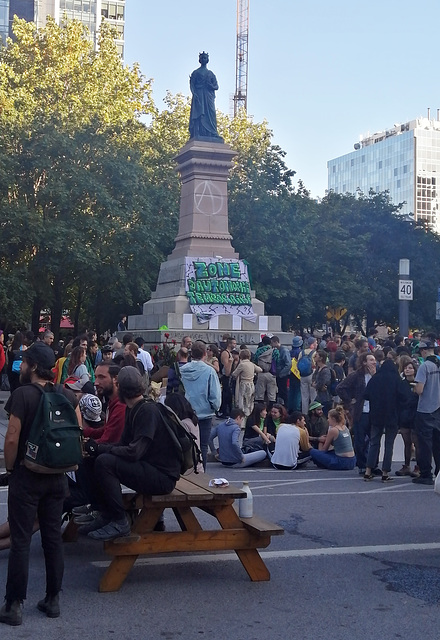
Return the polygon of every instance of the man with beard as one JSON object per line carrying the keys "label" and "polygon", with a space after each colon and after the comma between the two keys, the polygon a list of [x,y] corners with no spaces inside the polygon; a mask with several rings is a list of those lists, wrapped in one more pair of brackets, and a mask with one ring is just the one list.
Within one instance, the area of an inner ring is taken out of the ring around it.
{"label": "man with beard", "polygon": [[[120,368],[111,362],[103,362],[97,366],[95,374],[95,385],[98,397],[107,404],[104,426],[95,428],[90,426],[83,426],[83,434],[85,438],[92,438],[98,443],[117,443],[121,438],[124,427],[126,406],[118,398],[117,378]],[[70,496],[65,500],[64,511],[73,513],[76,524],[86,526],[94,521],[97,516],[96,499],[93,488],[93,459],[84,458],[75,474],[76,481],[69,479]]]}
{"label": "man with beard", "polygon": [[[61,589],[64,566],[61,532],[61,522],[63,510],[63,502],[67,492],[67,480],[64,473],[41,474],[29,470],[23,463],[27,439],[42,397],[41,389],[49,390],[53,374],[51,370],[56,362],[53,350],[44,342],[36,342],[29,349],[24,351],[20,374],[20,387],[16,389],[7,402],[5,409],[9,415],[8,429],[5,437],[4,452],[6,469],[9,474],[8,510],[11,539],[6,590],[5,603],[0,612],[0,622],[14,626],[22,624],[21,605],[27,594],[30,544],[36,518],[38,515],[46,568],[46,597],[38,603],[38,609],[51,618],[59,617],[60,613],[58,593]],[[81,418],[75,393],[56,385],[56,391],[64,394],[75,408],[79,423]]]}
{"label": "man with beard", "polygon": [[179,477],[181,465],[178,452],[167,429],[163,425],[160,411],[154,402],[144,400],[145,384],[137,368],[126,366],[121,369],[118,375],[118,391],[120,398],[126,405],[126,417],[124,430],[120,443],[116,445],[98,444],[90,439],[85,445],[86,451],[92,456],[96,456],[94,467],[94,476],[99,495],[98,499],[101,515],[89,529],[88,536],[95,540],[109,540],[128,535],[130,531],[122,498],[121,483],[139,493],[151,495],[164,495],[172,492]]}

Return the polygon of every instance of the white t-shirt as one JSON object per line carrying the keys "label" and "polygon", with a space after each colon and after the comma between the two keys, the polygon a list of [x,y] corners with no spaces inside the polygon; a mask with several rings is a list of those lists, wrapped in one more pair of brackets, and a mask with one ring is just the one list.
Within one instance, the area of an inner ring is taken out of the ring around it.
{"label": "white t-shirt", "polygon": [[143,365],[145,370],[149,372],[153,369],[153,365],[150,353],[141,348],[138,349],[137,359],[141,361]]}
{"label": "white t-shirt", "polygon": [[271,460],[272,464],[282,465],[288,467],[295,467],[297,464],[299,450],[300,434],[299,428],[294,425],[281,423],[277,431],[275,446],[275,450]]}

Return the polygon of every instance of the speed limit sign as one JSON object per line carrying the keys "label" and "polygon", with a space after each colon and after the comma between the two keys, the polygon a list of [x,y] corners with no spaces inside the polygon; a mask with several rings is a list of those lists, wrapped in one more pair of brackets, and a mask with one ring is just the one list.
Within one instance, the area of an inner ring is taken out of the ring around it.
{"label": "speed limit sign", "polygon": [[413,300],[413,280],[399,280],[399,284],[398,287],[399,291],[398,300]]}

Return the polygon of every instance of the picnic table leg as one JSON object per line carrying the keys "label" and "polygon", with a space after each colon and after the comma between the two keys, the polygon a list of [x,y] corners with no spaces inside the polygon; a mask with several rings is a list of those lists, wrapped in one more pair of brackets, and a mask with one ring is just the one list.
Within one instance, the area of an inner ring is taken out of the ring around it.
{"label": "picnic table leg", "polygon": [[184,531],[201,531],[202,528],[195,515],[190,507],[179,507],[173,509],[174,514],[183,532]]}
{"label": "picnic table leg", "polygon": [[[99,587],[99,592],[110,592],[119,590],[138,557],[138,554],[134,555],[125,555],[121,556],[115,555],[100,582]],[[142,509],[131,531],[140,534],[152,530],[156,524],[164,508],[158,508],[154,509]],[[114,542],[114,547],[117,547],[118,543]],[[121,542],[123,542],[123,538],[120,538]],[[105,544],[112,544],[111,542]]]}
{"label": "picnic table leg", "polygon": [[[256,547],[253,549],[234,549],[243,566],[252,581],[270,581],[270,574]],[[244,528],[244,525],[231,505],[213,508],[213,513],[223,529],[240,528]],[[255,542],[262,540],[259,538],[255,537]],[[251,536],[253,535],[249,532]]]}
{"label": "picnic table leg", "polygon": [[134,555],[132,556],[115,556],[104,575],[100,580],[99,589],[100,592],[111,592],[118,591],[122,585],[139,555]]}

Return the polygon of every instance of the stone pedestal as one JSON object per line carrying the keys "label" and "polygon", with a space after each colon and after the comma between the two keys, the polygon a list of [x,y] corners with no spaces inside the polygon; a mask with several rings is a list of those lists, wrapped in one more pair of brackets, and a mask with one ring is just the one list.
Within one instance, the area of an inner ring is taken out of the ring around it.
{"label": "stone pedestal", "polygon": [[203,339],[210,342],[218,342],[224,332],[232,333],[239,341],[257,345],[261,335],[267,331],[279,334],[281,330],[281,320],[279,316],[266,317],[264,313],[264,303],[255,298],[255,292],[252,292],[252,305],[257,318],[256,323],[230,315],[221,315],[201,325],[192,313],[185,290],[185,257],[213,257],[233,259],[240,258],[232,246],[228,225],[228,209],[227,180],[235,153],[228,144],[192,138],[181,150],[176,158],[177,168],[181,177],[181,191],[179,229],[174,250],[160,268],[156,290],[144,305],[142,315],[129,316],[128,329],[143,337],[149,345],[161,342],[165,331],[160,331],[159,327],[166,325],[171,337],[179,341],[183,335],[191,335],[194,339]]}

